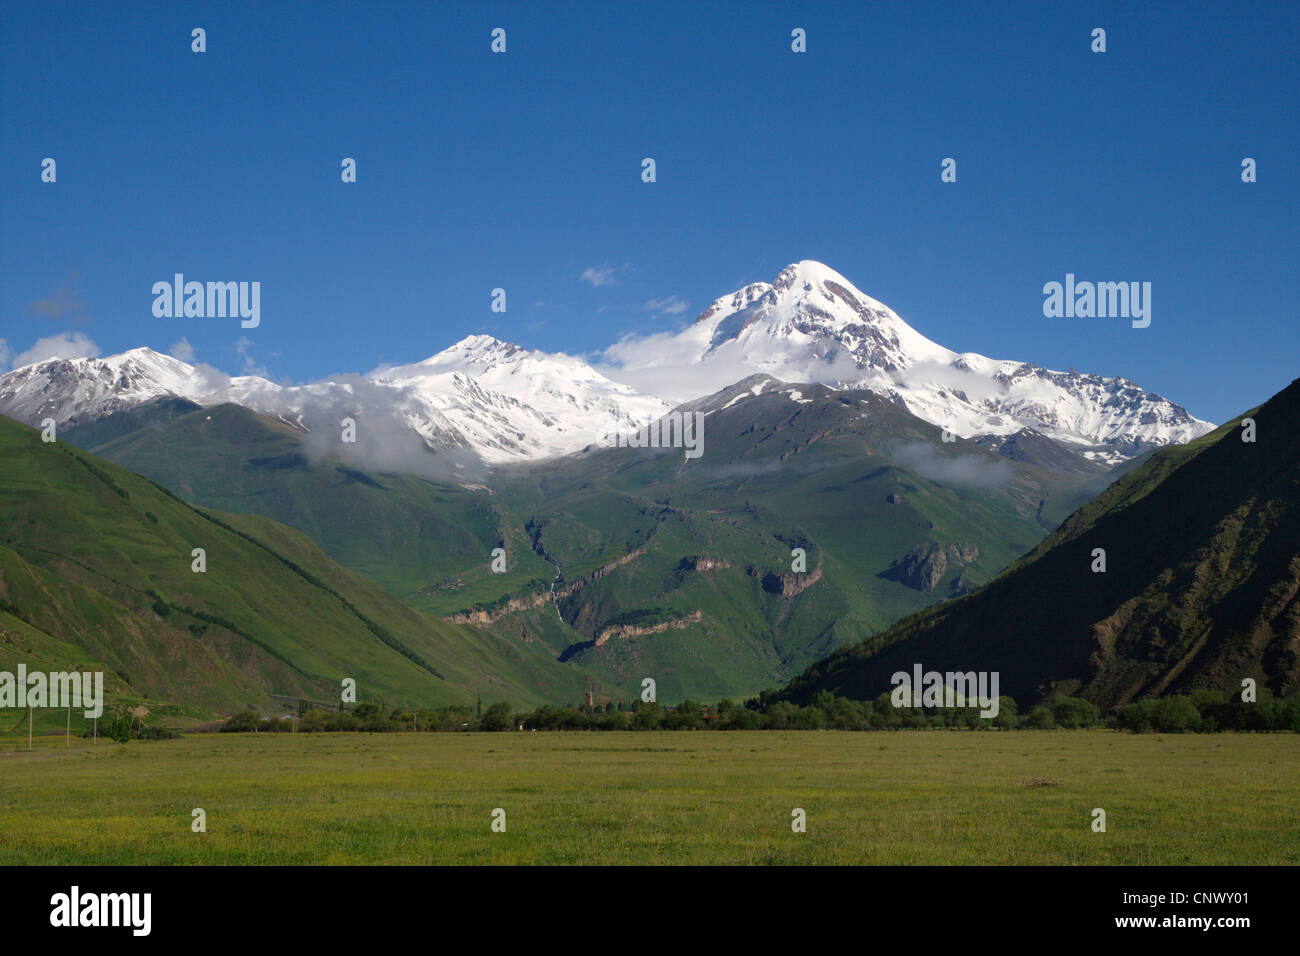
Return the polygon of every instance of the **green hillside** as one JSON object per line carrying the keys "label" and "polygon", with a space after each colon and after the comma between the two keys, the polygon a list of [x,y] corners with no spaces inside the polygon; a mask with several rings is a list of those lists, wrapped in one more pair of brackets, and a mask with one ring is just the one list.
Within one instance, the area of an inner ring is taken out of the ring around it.
{"label": "green hillside", "polygon": [[[133,471],[201,506],[270,517],[311,537],[332,559],[376,582],[413,607],[444,612],[462,609],[550,581],[555,572],[531,551],[520,521],[502,512],[486,489],[398,474],[374,474],[333,459],[313,462],[304,446],[304,432],[232,404],[205,408],[164,399],[65,432],[62,438]],[[496,576],[490,572],[491,550],[500,546],[509,552],[507,572]]]}
{"label": "green hillside", "polygon": [[[923,606],[975,588],[1032,547],[1047,532],[1038,519],[1044,501],[1069,495],[1074,484],[1027,465],[1006,461],[970,442],[943,443],[940,431],[878,395],[801,385],[794,400],[789,387],[760,376],[689,407],[708,411],[704,456],[687,461],[680,450],[600,448],[506,475],[496,481],[498,496],[515,512],[528,514],[535,547],[561,569],[559,605],[573,642],[562,651],[601,677],[621,682],[652,674],[667,698],[751,692],[787,677],[838,646],[859,640]],[[806,572],[792,570],[793,548],[807,552]],[[669,627],[654,633],[637,633],[657,625]]]}
{"label": "green hillside", "polygon": [[[1042,448],[1044,456],[1069,462],[1066,475],[1005,458],[968,441],[944,442],[938,429],[872,392],[840,392],[815,385],[789,386],[759,375],[685,408],[708,412],[704,456],[688,462],[679,450],[598,448],[535,465],[496,468],[482,484],[367,471],[350,460],[307,454],[304,431],[231,405],[202,409],[158,402],[68,431],[67,438],[204,506],[271,517],[311,537],[333,560],[372,579],[413,608],[486,628],[514,647],[528,647],[628,693],[652,675],[664,700],[753,693],[929,604],[964,593],[985,582],[1040,541],[1052,525],[1048,512],[1066,513],[1083,500],[1096,469],[1059,447]],[[498,546],[507,551],[507,572],[492,574],[489,555]],[[794,570],[791,551],[806,551],[806,571]]]}
{"label": "green hillside", "polygon": [[[265,518],[224,514],[192,507],[150,482],[61,442],[44,444],[37,431],[0,416],[0,669],[59,667],[103,669],[110,694],[169,701],[194,713],[270,707],[274,696],[338,702],[342,678],[356,679],[359,699],[430,704],[504,699],[514,702],[578,699],[590,679],[525,643],[516,644],[475,628],[456,626],[411,610],[372,582],[333,563],[304,536]],[[192,549],[206,550],[206,573],[192,571]]]}

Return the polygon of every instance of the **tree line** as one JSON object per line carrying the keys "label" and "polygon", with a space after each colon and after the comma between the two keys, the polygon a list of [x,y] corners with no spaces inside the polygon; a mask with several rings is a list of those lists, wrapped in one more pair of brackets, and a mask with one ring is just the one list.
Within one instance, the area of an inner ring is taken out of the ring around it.
{"label": "tree line", "polygon": [[1001,695],[997,717],[981,718],[978,707],[895,708],[887,691],[872,701],[852,700],[821,690],[804,706],[781,701],[761,704],[755,699],[743,704],[725,699],[711,706],[687,700],[671,707],[653,703],[541,706],[530,712],[515,712],[507,702],[422,708],[392,708],[368,701],[338,712],[307,710],[300,719],[266,718],[250,710],[231,717],[220,729],[226,732],[502,732],[512,730],[618,731],[623,730],[850,730],[968,729],[976,730],[1108,728],[1136,733],[1300,731],[1300,694],[1278,699],[1266,688],[1259,688],[1255,702],[1243,702],[1238,695],[1208,690],[1136,701],[1105,711],[1083,698],[1054,694],[1022,714],[1013,698]]}

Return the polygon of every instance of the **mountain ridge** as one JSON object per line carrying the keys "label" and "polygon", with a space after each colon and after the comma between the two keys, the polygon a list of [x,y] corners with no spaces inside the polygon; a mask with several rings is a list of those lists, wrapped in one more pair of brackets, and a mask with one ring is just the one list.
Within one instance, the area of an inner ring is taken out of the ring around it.
{"label": "mountain ridge", "polygon": [[[770,282],[754,282],[716,300],[681,331],[642,346],[628,341],[609,349],[600,367],[564,353],[543,353],[485,335],[472,335],[419,362],[330,377],[305,385],[281,385],[255,375],[231,376],[140,347],[105,358],[50,359],[0,375],[0,412],[33,426],[50,417],[59,425],[82,424],[167,395],[207,405],[233,402],[307,430],[333,430],[344,417],[380,435],[391,459],[419,462],[421,452],[433,452],[460,470],[560,457],[605,438],[644,426],[683,401],[717,391],[707,383],[722,373],[726,385],[759,373],[790,383],[814,382],[838,389],[875,391],[921,418],[962,437],[1010,436],[1029,428],[1101,464],[1115,464],[1153,448],[1192,440],[1214,428],[1161,396],[1144,391],[1128,378],[1047,370],[1029,362],[991,359],[974,352],[958,353],[936,344],[830,267],[804,259],[786,267]],[[629,382],[667,370],[686,376],[696,393],[682,398],[634,388]]]}

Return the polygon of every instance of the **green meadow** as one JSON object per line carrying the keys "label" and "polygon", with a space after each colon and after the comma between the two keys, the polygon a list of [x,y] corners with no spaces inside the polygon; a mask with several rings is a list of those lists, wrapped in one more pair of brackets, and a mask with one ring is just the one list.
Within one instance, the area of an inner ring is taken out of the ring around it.
{"label": "green meadow", "polygon": [[[744,732],[384,734],[208,734],[170,741],[118,743],[40,736],[29,754],[26,737],[0,737],[0,864],[1296,864],[1300,860],[1300,738],[1293,734],[1131,735],[1096,730],[1044,732]],[[806,810],[807,832],[791,832],[793,809]],[[206,811],[206,833],[192,832],[192,809]],[[1092,831],[1092,810],[1106,810],[1106,833]],[[505,810],[506,832],[491,831],[496,808]]]}

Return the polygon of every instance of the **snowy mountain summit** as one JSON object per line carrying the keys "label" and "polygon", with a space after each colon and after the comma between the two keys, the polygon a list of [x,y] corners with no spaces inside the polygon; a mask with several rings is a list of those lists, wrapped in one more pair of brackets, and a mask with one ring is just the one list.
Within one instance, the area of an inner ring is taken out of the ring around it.
{"label": "snowy mountain summit", "polygon": [[1026,427],[1055,439],[1080,454],[1106,462],[1120,461],[1152,447],[1189,441],[1215,427],[1160,396],[1146,392],[1126,378],[1045,370],[1031,363],[954,352],[922,336],[885,305],[861,292],[841,274],[821,263],[807,260],[788,265],[770,283],[756,282],[716,300],[670,342],[646,359],[627,347],[610,354],[637,381],[661,364],[695,366],[699,380],[738,379],[745,374],[763,373],[788,382],[817,382],[839,388],[866,388],[886,396],[919,417],[965,438],[1015,434]]}
{"label": "snowy mountain summit", "polygon": [[16,369],[0,377],[0,413],[35,426],[48,417],[60,425],[91,421],[160,397],[172,395],[197,401],[211,389],[210,383],[189,364],[146,348],[138,348],[105,358],[51,359]]}
{"label": "snowy mountain summit", "polygon": [[472,335],[420,363],[383,369],[368,376],[372,382],[410,396],[415,405],[434,409],[453,426],[465,444],[490,463],[551,457],[575,451],[608,435],[630,430],[663,414],[670,406],[660,399],[639,394],[630,387],[613,382],[582,361],[566,355],[534,351],[484,335]]}
{"label": "snowy mountain summit", "polygon": [[[759,372],[790,383],[816,382],[843,389],[864,388],[884,395],[919,417],[968,439],[1015,435],[1027,429],[1098,461],[1117,462],[1153,447],[1189,441],[1215,427],[1191,416],[1185,409],[1122,378],[1045,370],[1031,363],[954,352],[931,341],[827,265],[807,260],[788,265],[770,283],[757,281],[716,300],[679,333],[623,342],[606,352],[609,363],[598,368],[569,355],[531,350],[485,335],[471,335],[419,363],[380,368],[367,375],[339,375],[304,386],[283,386],[255,376],[232,377],[143,348],[104,358],[52,359],[0,375],[0,412],[33,425],[51,417],[61,425],[88,421],[168,395],[205,404],[233,402],[308,430],[352,413],[420,437],[430,450],[468,450],[489,464],[542,459],[574,452],[605,437],[641,427],[682,401],[698,398]],[[649,388],[644,382],[667,382],[666,371],[678,385]]]}
{"label": "snowy mountain summit", "polygon": [[488,464],[553,457],[576,451],[609,435],[631,430],[669,411],[668,403],[607,379],[585,363],[565,355],[538,352],[476,334],[417,364],[384,368],[366,375],[336,376],[303,386],[284,386],[256,376],[230,376],[143,348],[104,358],[51,359],[0,375],[0,413],[35,426],[50,417],[60,426],[82,424],[163,397],[174,396],[205,405],[232,402],[306,430],[324,426],[332,428],[342,416],[354,416],[391,437],[396,429],[412,431],[433,451],[469,450]]}

